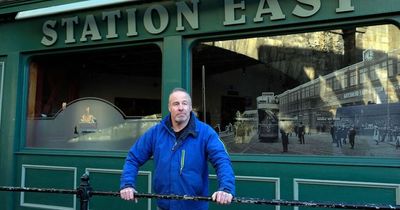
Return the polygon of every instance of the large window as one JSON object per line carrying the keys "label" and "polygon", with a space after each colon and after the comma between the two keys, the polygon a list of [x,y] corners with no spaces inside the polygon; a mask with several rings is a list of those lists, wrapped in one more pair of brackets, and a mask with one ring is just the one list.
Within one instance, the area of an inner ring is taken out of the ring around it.
{"label": "large window", "polygon": [[29,90],[27,120],[27,140],[26,145],[29,147],[89,149],[100,150],[127,150],[136,138],[142,134],[151,126],[158,122],[161,114],[161,51],[157,45],[146,45],[125,48],[111,49],[102,49],[85,52],[74,52],[61,54],[43,55],[32,56],[29,65]]}
{"label": "large window", "polygon": [[[261,36],[243,39],[217,40],[200,43],[192,49],[193,61],[192,68],[193,105],[199,112],[199,117],[215,128],[231,153],[281,154],[304,155],[367,156],[400,157],[400,106],[399,63],[400,47],[394,43],[399,43],[400,35],[399,29],[392,25],[380,25],[353,29],[351,33],[345,33],[340,29],[316,32],[267,37]],[[285,150],[286,144],[282,139],[287,135],[290,141]],[[373,56],[362,56],[366,52]],[[304,134],[304,143],[300,139]],[[387,42],[381,40],[393,40]]]}

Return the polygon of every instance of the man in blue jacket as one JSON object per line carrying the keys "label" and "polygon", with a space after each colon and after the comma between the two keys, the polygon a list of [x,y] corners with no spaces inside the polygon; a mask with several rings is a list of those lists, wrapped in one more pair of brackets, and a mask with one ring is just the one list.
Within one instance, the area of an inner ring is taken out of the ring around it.
{"label": "man in blue jacket", "polygon": [[[208,161],[210,161],[216,171],[218,183],[218,190],[212,194],[212,199],[219,204],[230,204],[235,193],[235,179],[229,156],[217,133],[208,125],[198,120],[192,112],[192,103],[191,98],[187,92],[181,88],[176,88],[170,93],[168,107],[170,114],[163,119],[160,123],[151,128],[142,136],[141,136],[131,148],[126,159],[121,177],[120,192],[121,198],[125,200],[135,200],[135,195],[136,179],[140,166],[152,157],[154,161],[154,168],[153,187],[156,194],[170,194],[196,196],[208,196]],[[165,200],[161,199],[157,201],[158,209],[165,210],[204,210],[208,209],[208,202],[202,201],[170,200]]]}

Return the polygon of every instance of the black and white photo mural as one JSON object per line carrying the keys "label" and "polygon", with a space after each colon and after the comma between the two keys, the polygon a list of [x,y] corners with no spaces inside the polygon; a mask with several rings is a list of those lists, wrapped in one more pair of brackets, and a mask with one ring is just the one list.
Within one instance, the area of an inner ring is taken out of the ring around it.
{"label": "black and white photo mural", "polygon": [[[265,37],[261,36],[243,39],[205,42],[199,44],[192,50],[193,60],[193,106],[198,108],[200,117],[207,116],[206,121],[215,128],[231,153],[277,154],[291,155],[367,156],[400,157],[400,37],[399,29],[393,25],[377,25],[306,33]],[[207,99],[205,105],[202,95]],[[205,106],[206,114],[201,110]]]}

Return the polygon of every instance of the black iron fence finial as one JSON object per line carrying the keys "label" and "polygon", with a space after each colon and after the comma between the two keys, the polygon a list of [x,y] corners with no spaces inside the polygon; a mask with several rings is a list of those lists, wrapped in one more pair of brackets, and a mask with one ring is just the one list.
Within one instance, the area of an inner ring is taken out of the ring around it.
{"label": "black iron fence finial", "polygon": [[79,199],[80,197],[80,210],[88,210],[88,206],[91,195],[92,187],[90,186],[89,179],[89,175],[86,173],[84,173],[81,177],[81,182],[79,187],[77,190],[77,195]]}

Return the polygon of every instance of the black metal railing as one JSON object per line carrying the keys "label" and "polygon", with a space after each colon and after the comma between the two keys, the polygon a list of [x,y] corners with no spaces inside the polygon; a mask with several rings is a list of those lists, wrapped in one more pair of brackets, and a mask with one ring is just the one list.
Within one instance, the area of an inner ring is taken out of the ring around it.
{"label": "black metal railing", "polygon": [[[263,205],[288,206],[299,206],[308,207],[329,208],[350,209],[381,210],[400,210],[400,205],[367,204],[354,204],[348,203],[326,202],[301,201],[293,200],[279,200],[273,199],[271,200],[256,198],[234,197],[232,203],[254,204]],[[38,188],[20,187],[0,186],[0,191],[25,192],[51,193],[66,194],[75,194],[80,200],[80,210],[88,210],[88,205],[92,196],[111,196],[120,197],[120,192],[94,191],[89,182],[89,175],[85,173],[81,178],[81,182],[78,188],[73,190],[67,189]],[[135,193],[135,198],[163,199],[186,200],[197,201],[206,201],[213,202],[212,197],[200,196],[174,195],[167,195],[143,193]]]}

